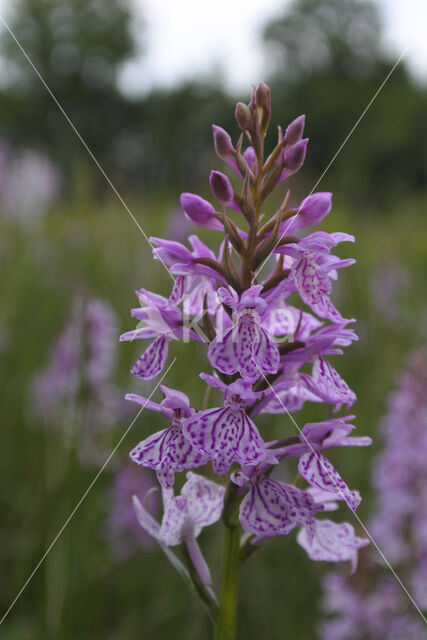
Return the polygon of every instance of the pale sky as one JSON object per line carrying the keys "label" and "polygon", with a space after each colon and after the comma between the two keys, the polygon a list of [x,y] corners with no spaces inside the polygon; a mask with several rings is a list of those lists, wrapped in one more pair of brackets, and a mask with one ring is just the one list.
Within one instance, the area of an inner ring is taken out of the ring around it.
{"label": "pale sky", "polygon": [[[203,0],[133,0],[136,13],[145,20],[145,38],[147,53],[141,62],[129,65],[123,76],[123,81],[128,90],[135,91],[153,86],[169,86],[188,78],[213,74],[219,69],[225,77],[226,85],[235,90],[245,89],[262,78],[265,66],[259,34],[263,24],[273,17],[281,13],[291,0],[214,0],[210,2]],[[384,19],[385,29],[385,44],[397,59],[404,49],[410,45],[406,58],[417,78],[427,81],[427,0],[377,0]]]}
{"label": "pale sky", "polygon": [[[220,72],[227,87],[235,92],[246,89],[263,77],[266,62],[263,56],[260,34],[263,24],[273,17],[280,14],[286,6],[290,4],[289,0],[132,0],[135,15],[134,28],[136,37],[140,36],[146,50],[145,55],[127,65],[122,75],[122,85],[129,93],[141,93],[155,86],[170,86],[195,77],[208,77]],[[414,74],[427,83],[427,0],[377,0],[383,15],[385,26],[385,44],[397,59],[405,48],[410,45],[406,58]],[[14,0],[0,0],[0,15],[5,15]],[[138,15],[145,25],[143,29],[139,28]]]}

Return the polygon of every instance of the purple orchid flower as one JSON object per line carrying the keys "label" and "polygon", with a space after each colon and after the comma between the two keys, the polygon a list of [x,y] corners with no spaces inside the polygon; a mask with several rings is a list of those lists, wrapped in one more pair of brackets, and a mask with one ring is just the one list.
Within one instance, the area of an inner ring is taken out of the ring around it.
{"label": "purple orchid flower", "polygon": [[[303,138],[305,117],[300,116],[283,131],[279,126],[277,144],[266,158],[264,144],[271,116],[271,89],[262,82],[253,87],[249,103],[238,102],[234,115],[242,134],[235,147],[227,131],[213,125],[215,151],[234,171],[233,181],[215,167],[210,174],[210,187],[221,208],[191,192],[180,195],[185,216],[198,226],[223,232],[225,237],[215,253],[195,235],[189,236],[189,245],[153,237],[154,257],[167,265],[176,277],[169,299],[141,289],[138,295],[143,306],[131,312],[142,325],[122,336],[123,340],[146,338],[152,341],[133,369],[136,376],[147,380],[163,370],[171,340],[208,342],[207,357],[214,375],[199,374],[208,386],[222,393],[222,402],[211,401],[206,392],[202,410],[195,412],[185,394],[163,387],[164,399],[160,404],[131,393],[127,399],[161,413],[170,421],[170,426],[144,439],[130,454],[137,464],[155,469],[163,489],[164,513],[162,524],[156,523],[137,500],[135,504],[142,526],[152,534],[207,607],[217,627],[216,636],[230,638],[236,600],[239,563],[250,555],[250,544],[303,527],[297,539],[314,560],[350,560],[355,567],[358,549],[368,542],[355,536],[350,525],[315,519],[318,512],[337,510],[341,499],[354,511],[360,503],[360,493],[351,489],[325,456],[326,449],[341,446],[366,446],[371,438],[353,437],[352,415],[306,424],[300,435],[264,442],[254,421],[262,413],[294,413],[308,402],[329,404],[335,409],[352,406],[357,397],[328,359],[339,354],[358,337],[331,301],[333,283],[340,269],[355,262],[332,254],[339,242],[355,240],[348,234],[316,231],[303,237],[288,234],[288,229],[300,230],[321,222],[331,209],[331,193],[309,194],[297,211],[291,207],[289,190],[271,217],[267,214],[266,199],[278,184],[300,169],[304,161],[308,140]],[[220,518],[221,511],[225,534],[222,592],[219,603],[211,586],[210,572],[195,540],[202,527]],[[172,490],[176,473],[210,463],[215,474],[228,474],[226,490],[190,473],[179,497]],[[272,477],[276,465],[293,466],[289,458],[297,458],[299,475],[309,484],[305,490]],[[187,547],[182,564],[168,547],[183,543]],[[229,209],[239,211],[243,229],[237,228]]]}
{"label": "purple orchid flower", "polygon": [[266,538],[278,535],[288,535],[296,526],[301,525],[307,529],[309,536],[314,536],[315,526],[314,514],[318,511],[323,509],[323,505],[317,505],[309,493],[293,486],[270,478],[262,474],[256,474],[249,482],[249,489],[240,506],[239,517],[242,526],[245,531],[256,536],[251,542],[256,543]]}
{"label": "purple orchid flower", "polygon": [[216,125],[212,125],[215,149],[218,156],[222,159],[240,176],[241,174],[238,168],[236,157],[236,151],[233,145],[230,135],[222,128]]}
{"label": "purple orchid flower", "polygon": [[230,327],[222,336],[218,336],[209,344],[208,359],[213,367],[226,374],[233,374],[238,372],[245,378],[253,382],[263,373],[276,373],[279,365],[280,357],[277,345],[265,329],[261,326],[260,317],[266,307],[266,303],[259,295],[263,285],[255,285],[243,293],[239,300],[235,291],[230,287],[229,289],[221,288],[219,294],[224,303],[234,311],[233,316],[234,326]]}
{"label": "purple orchid flower", "polygon": [[[139,307],[131,310],[131,315],[146,326],[126,332],[120,336],[120,341],[130,341],[153,338],[154,339],[132,368],[131,373],[141,379],[148,380],[158,375],[164,368],[168,355],[169,343],[174,339],[179,339],[182,329],[182,312],[174,302],[144,289],[140,289],[136,294],[141,302],[146,307]],[[193,335],[193,339],[201,339],[197,336]]]}
{"label": "purple orchid flower", "polygon": [[193,249],[192,253],[187,247],[178,242],[154,237],[150,237],[150,242],[158,246],[153,249],[153,257],[160,260],[169,267],[172,274],[183,275],[198,275],[207,277],[220,282],[223,284],[227,284],[226,280],[223,276],[210,266],[196,262],[198,258],[206,258],[216,261],[216,257],[213,251],[206,246],[196,235],[190,235],[189,241]]}
{"label": "purple orchid flower", "polygon": [[300,457],[298,468],[300,475],[312,486],[339,495],[346,503],[351,510],[355,511],[360,503],[360,495],[355,491],[351,491],[334,467],[322,453],[311,450]]}
{"label": "purple orchid flower", "polygon": [[150,410],[162,413],[171,423],[169,427],[153,434],[138,444],[130,453],[130,458],[139,465],[154,469],[161,485],[167,489],[173,486],[175,473],[200,466],[206,463],[208,459],[206,455],[193,448],[190,443],[184,436],[182,428],[183,421],[194,414],[194,410],[190,408],[188,397],[181,392],[159,385],[165,397],[163,401],[159,404],[136,394],[126,394],[126,399],[141,405]]}
{"label": "purple orchid flower", "polygon": [[323,401],[321,398],[308,389],[297,370],[293,367],[288,367],[287,374],[289,378],[285,376],[280,377],[278,381],[264,392],[264,397],[257,403],[251,415],[255,416],[261,413],[276,414],[280,414],[284,412],[290,413],[294,413],[302,409],[306,401],[319,403]]}
{"label": "purple orchid flower", "polygon": [[181,205],[188,220],[199,226],[219,230],[224,230],[224,226],[215,216],[215,209],[210,203],[199,196],[192,193],[185,192],[181,194],[180,199]]}
{"label": "purple orchid flower", "polygon": [[296,173],[302,166],[305,160],[308,142],[310,140],[306,138],[297,141],[283,150],[283,162],[285,167],[280,176],[279,180],[279,184]]}
{"label": "purple orchid flower", "polygon": [[336,279],[336,270],[354,264],[354,259],[348,259],[342,260],[330,253],[332,248],[341,242],[346,241],[354,242],[354,236],[340,232],[329,234],[320,230],[305,237],[297,243],[292,243],[277,247],[274,252],[281,254],[293,256],[295,260],[291,269],[291,279],[303,301],[311,307],[312,311],[321,317],[340,323],[346,322],[335,308],[329,298],[332,288],[331,278]]}
{"label": "purple orchid flower", "polygon": [[294,216],[283,222],[280,228],[279,237],[283,233],[289,232],[292,233],[300,229],[317,224],[330,212],[332,205],[332,193],[326,192],[318,192],[310,195],[304,199]]}
{"label": "purple orchid flower", "polygon": [[300,340],[304,342],[304,346],[282,355],[281,360],[282,363],[296,362],[314,362],[318,356],[337,355],[342,355],[343,351],[337,347],[344,346],[348,346],[354,340],[358,340],[358,336],[353,330],[344,328],[344,324],[332,324],[322,328],[314,334],[302,337],[299,329],[294,335],[294,340]]}
{"label": "purple orchid flower", "polygon": [[[131,341],[143,339],[155,338],[138,360],[130,372],[134,375],[145,380],[151,379],[160,374],[166,363],[168,354],[169,344],[172,340],[188,340],[203,341],[205,337],[193,329],[191,322],[184,323],[184,315],[189,316],[200,314],[203,310],[203,301],[206,294],[208,302],[208,309],[218,310],[220,302],[210,280],[201,279],[197,276],[177,276],[169,299],[144,289],[137,290],[136,294],[141,304],[145,305],[131,310],[131,315],[145,325],[124,333],[120,337],[120,341]],[[183,302],[183,309],[178,307]]]}
{"label": "purple orchid flower", "polygon": [[357,555],[358,549],[369,544],[369,539],[359,538],[355,535],[353,526],[347,523],[341,523],[339,524],[329,520],[316,520],[314,535],[311,537],[306,529],[301,529],[298,534],[297,541],[300,545],[308,554],[312,560],[334,562],[350,561],[352,574],[355,572],[357,565]]}
{"label": "purple orchid flower", "polygon": [[185,543],[192,561],[204,584],[209,587],[211,583],[210,571],[196,540],[203,528],[216,522],[221,518],[225,491],[223,487],[197,474],[190,472],[186,474],[187,480],[183,486],[179,496],[174,496],[171,490],[163,490],[164,514],[160,525],[144,508],[137,497],[133,496],[134,507],[141,527],[162,544],[168,547]]}
{"label": "purple orchid flower", "polygon": [[227,472],[232,462],[235,461],[242,465],[257,464],[265,458],[266,454],[264,443],[254,423],[246,414],[246,407],[251,406],[259,395],[252,391],[252,384],[248,380],[240,379],[230,385],[226,385],[218,379],[206,374],[199,375],[207,384],[224,392],[224,406],[220,408],[207,409],[199,412],[185,420],[182,428],[184,434],[194,449],[209,457],[212,462],[215,473],[222,474]]}
{"label": "purple orchid flower", "polygon": [[305,383],[308,389],[327,403],[336,405],[335,410],[337,410],[344,404],[347,409],[354,404],[356,400],[356,396],[343,379],[327,360],[320,356],[315,359],[312,370],[312,376],[302,373],[301,378]]}
{"label": "purple orchid flower", "polygon": [[309,452],[321,450],[339,446],[368,446],[372,444],[372,439],[367,436],[358,437],[348,436],[355,429],[354,425],[348,423],[348,421],[354,419],[354,414],[349,416],[333,418],[321,422],[313,423],[308,423],[302,428],[301,432],[297,437],[299,441],[282,448],[282,451],[289,457],[299,457]]}

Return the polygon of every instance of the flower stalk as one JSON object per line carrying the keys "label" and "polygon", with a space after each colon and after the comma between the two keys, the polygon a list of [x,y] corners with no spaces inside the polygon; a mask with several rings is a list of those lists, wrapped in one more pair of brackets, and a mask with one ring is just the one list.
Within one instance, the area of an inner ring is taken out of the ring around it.
{"label": "flower stalk", "polygon": [[241,563],[240,554],[240,534],[241,528],[238,522],[228,522],[225,526],[223,556],[220,604],[219,603],[218,619],[215,628],[214,640],[234,640],[236,631],[237,609],[239,576]]}

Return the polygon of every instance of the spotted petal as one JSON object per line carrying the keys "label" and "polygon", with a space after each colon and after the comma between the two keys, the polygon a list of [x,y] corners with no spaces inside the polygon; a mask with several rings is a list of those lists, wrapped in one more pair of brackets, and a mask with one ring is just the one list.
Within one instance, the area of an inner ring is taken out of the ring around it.
{"label": "spotted petal", "polygon": [[136,376],[145,380],[151,379],[158,375],[163,369],[167,360],[170,338],[164,336],[160,336],[153,341],[141,356],[132,369],[131,373]]}
{"label": "spotted petal", "polygon": [[328,296],[324,296],[319,299],[319,301],[310,305],[313,312],[317,314],[319,317],[328,319],[333,322],[341,324],[355,321],[352,319],[347,319],[343,318],[340,312],[336,308]]}
{"label": "spotted petal", "polygon": [[257,319],[245,315],[236,325],[228,329],[220,341],[218,337],[209,345],[208,357],[211,364],[221,372],[229,375],[239,372],[243,377],[253,381],[260,377],[261,373],[275,373],[279,367],[280,357],[277,345],[264,329],[260,327]]}
{"label": "spotted petal", "polygon": [[310,485],[336,494],[344,500],[345,500],[350,509],[355,510],[360,503],[360,495],[356,491],[351,491],[336,470],[322,453],[311,451],[301,456],[298,466],[298,470],[301,476],[305,478]]}
{"label": "spotted petal", "polygon": [[331,562],[350,561],[353,574],[357,565],[357,552],[359,548],[369,544],[369,540],[356,537],[354,533],[354,529],[349,523],[342,523],[340,524],[327,520],[316,521],[315,535],[311,539],[305,529],[301,529],[297,537],[297,541],[306,551],[311,559],[317,561],[327,561]]}
{"label": "spotted petal", "polygon": [[297,261],[294,268],[295,282],[296,286],[301,297],[308,305],[313,305],[319,303],[323,297],[327,296],[331,293],[332,285],[329,278],[321,269],[314,258],[307,254],[302,254]]}
{"label": "spotted petal", "polygon": [[293,386],[291,386],[275,389],[276,393],[271,395],[271,397],[262,409],[262,413],[268,413],[275,414],[284,412],[284,406],[288,413],[293,413],[299,411],[303,406],[306,401],[317,402],[321,402],[320,398],[306,388],[304,384],[297,380]]}
{"label": "spotted petal", "polygon": [[290,485],[262,476],[252,485],[248,493],[243,500],[240,509],[240,521],[244,530],[255,535],[255,542],[264,538],[281,534],[286,535],[298,525],[302,525],[308,529],[309,535],[314,535],[315,521],[313,515],[319,508],[308,493]]}
{"label": "spotted petal", "polygon": [[191,444],[186,440],[179,426],[174,426],[167,429],[154,433],[135,447],[130,454],[131,459],[136,463],[142,466],[151,468],[156,470],[158,479],[162,486],[168,488],[172,487],[174,482],[174,474],[183,470],[197,467],[206,464],[208,457],[192,448]]}
{"label": "spotted petal", "polygon": [[186,539],[193,540],[198,536],[204,527],[214,523],[221,517],[225,488],[199,475],[192,473],[188,473],[186,482],[181,491],[181,495],[176,497],[164,491],[164,505],[165,509],[159,534],[162,541],[170,547],[179,544]]}
{"label": "spotted petal", "polygon": [[175,279],[173,287],[170,295],[169,302],[178,305],[182,300],[185,294],[186,284],[186,276],[178,275]]}
{"label": "spotted petal", "polygon": [[181,493],[185,498],[187,502],[187,507],[189,515],[195,527],[194,536],[198,536],[203,527],[210,525],[219,520],[222,513],[225,489],[224,487],[197,474],[190,472],[187,475],[187,481],[183,487]]}
{"label": "spotted petal", "polygon": [[186,522],[188,518],[186,500],[181,496],[175,497],[173,496],[165,502],[165,509],[159,534],[160,539],[168,546],[174,546],[179,544],[183,541]]}
{"label": "spotted petal", "polygon": [[242,465],[255,465],[265,457],[265,448],[264,443],[255,425],[248,417],[243,409],[232,410],[229,406],[224,408],[210,409],[200,412],[183,422],[183,433],[194,448],[209,456],[212,461],[215,473],[222,474],[227,472],[232,462],[236,461]]}
{"label": "spotted petal", "polygon": [[328,361],[319,356],[314,362],[312,372],[312,377],[301,373],[301,378],[304,379],[308,389],[328,403],[339,405],[344,404],[349,407],[355,402],[356,398],[355,393],[351,390],[343,379]]}

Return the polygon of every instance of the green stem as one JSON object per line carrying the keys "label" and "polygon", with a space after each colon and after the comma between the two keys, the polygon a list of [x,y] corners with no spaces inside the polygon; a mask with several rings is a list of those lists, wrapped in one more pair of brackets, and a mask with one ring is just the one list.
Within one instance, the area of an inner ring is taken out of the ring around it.
{"label": "green stem", "polygon": [[238,587],[240,564],[240,525],[235,523],[226,525],[225,530],[221,592],[218,621],[215,630],[215,640],[235,640],[237,604]]}

